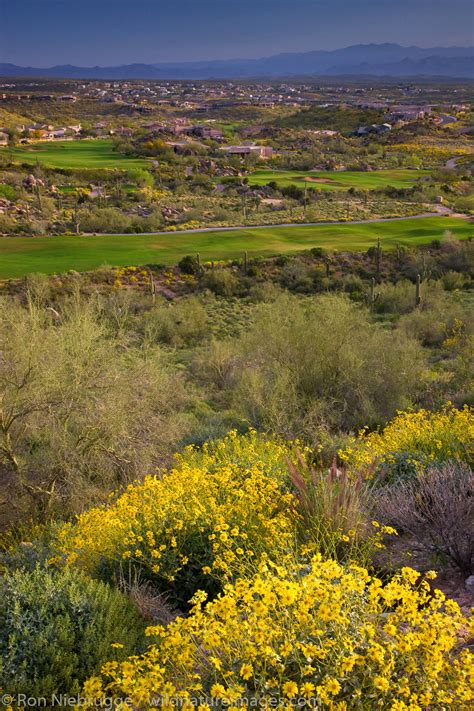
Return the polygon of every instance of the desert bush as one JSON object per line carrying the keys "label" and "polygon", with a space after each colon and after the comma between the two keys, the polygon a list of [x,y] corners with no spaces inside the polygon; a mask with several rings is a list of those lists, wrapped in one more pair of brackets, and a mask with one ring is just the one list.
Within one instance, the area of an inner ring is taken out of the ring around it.
{"label": "desert bush", "polygon": [[58,551],[69,565],[77,565],[89,571],[110,576],[129,566],[140,570],[144,579],[150,580],[158,591],[170,593],[170,600],[184,607],[196,590],[203,589],[214,595],[225,580],[244,573],[252,559],[258,560],[264,554],[274,557],[291,546],[294,536],[294,522],[290,507],[292,496],[283,489],[278,475],[284,462],[285,447],[252,435],[239,441],[233,432],[224,442],[198,452],[190,448],[178,459],[176,468],[161,476],[147,477],[142,483],[131,486],[110,504],[92,509],[82,514],[76,523],[65,525],[59,535]]}
{"label": "desert bush", "polygon": [[0,339],[2,346],[0,365],[0,463],[5,484],[2,494],[2,512],[16,508],[19,516],[27,509],[40,517],[57,510],[63,516],[103,497],[103,493],[144,474],[168,456],[182,435],[188,421],[185,411],[187,399],[179,375],[168,366],[161,353],[150,349],[144,354],[122,337],[110,338],[105,324],[99,319],[94,302],[75,298],[64,302],[58,311],[30,301],[28,310],[10,300],[0,301]]}
{"label": "desert bush", "polygon": [[92,232],[117,233],[129,231],[132,225],[132,221],[130,217],[117,208],[109,207],[105,208],[93,208],[89,210],[80,211],[80,227],[83,232]]}
{"label": "desert bush", "polygon": [[441,345],[445,338],[447,333],[453,329],[456,320],[470,321],[469,313],[461,304],[441,292],[436,293],[432,291],[425,300],[422,292],[422,302],[420,307],[405,315],[400,320],[400,329],[407,335],[418,340],[423,345],[428,347]]}
{"label": "desert bush", "polygon": [[226,297],[234,295],[237,291],[239,284],[238,278],[228,269],[213,269],[206,271],[201,281],[202,287],[208,289],[217,295]]}
{"label": "desert bush", "polygon": [[472,409],[466,406],[462,409],[457,409],[448,404],[443,409],[433,412],[422,410],[400,413],[381,431],[369,432],[362,430],[339,455],[343,461],[358,469],[375,466],[383,482],[414,476],[435,462],[444,462],[450,460],[461,462],[472,463],[474,435],[474,418]]}
{"label": "desert bush", "polygon": [[14,186],[4,183],[0,183],[0,197],[10,201],[15,201],[17,198],[17,191]]}
{"label": "desert bush", "polygon": [[303,293],[311,291],[313,286],[313,269],[300,261],[292,260],[283,266],[280,278],[281,285],[286,288],[294,291]]}
{"label": "desert bush", "polygon": [[178,266],[181,271],[185,274],[198,274],[200,270],[199,264],[197,256],[190,255],[186,255],[179,261]]}
{"label": "desert bush", "polygon": [[350,274],[345,276],[341,280],[341,285],[343,290],[348,293],[352,295],[353,298],[359,299],[363,297],[365,289],[363,280],[359,276]]}
{"label": "desert bush", "polygon": [[7,216],[9,215],[0,214],[0,234],[11,234],[18,231],[18,222],[14,218]]}
{"label": "desert bush", "polygon": [[219,394],[223,393],[224,397],[233,386],[236,380],[239,363],[239,357],[235,350],[233,341],[213,339],[210,343],[199,349],[193,354],[191,365],[191,371],[200,384],[209,390]]}
{"label": "desert bush", "polygon": [[382,423],[413,401],[423,381],[424,356],[420,345],[397,330],[388,331],[371,322],[369,313],[342,296],[330,295],[304,299],[285,294],[272,303],[259,305],[252,324],[236,345],[241,361],[239,379],[233,390],[234,408],[256,428],[276,432],[290,439],[302,435],[317,443],[317,432],[322,427],[348,430],[368,424],[372,426]]}
{"label": "desert bush", "polygon": [[209,337],[210,329],[207,313],[201,301],[194,296],[179,300],[172,304],[166,303],[159,304],[154,308],[144,313],[140,323],[140,328],[146,343],[165,343],[176,347],[183,346],[194,346]]}
{"label": "desert bush", "polygon": [[25,693],[29,696],[50,698],[54,694],[78,694],[88,676],[98,671],[103,663],[113,655],[112,646],[117,645],[115,655],[119,660],[136,650],[143,635],[143,624],[138,614],[125,596],[103,583],[94,581],[72,570],[57,572],[37,568],[33,571],[16,571],[0,579],[0,686],[12,695]]}
{"label": "desert bush", "polygon": [[396,485],[383,488],[376,497],[375,505],[376,517],[412,535],[421,546],[445,559],[449,559],[467,575],[472,574],[474,562],[474,473],[471,468],[463,464],[450,461],[428,468],[424,473],[410,480],[400,481]]}
{"label": "desert bush", "polygon": [[472,698],[469,676],[472,654],[466,649],[457,654],[457,634],[466,622],[456,603],[446,600],[441,592],[432,593],[428,581],[421,581],[416,571],[405,568],[386,585],[359,566],[353,565],[346,569],[334,562],[324,562],[317,556],[308,565],[285,568],[269,564],[254,576],[227,586],[223,595],[204,606],[204,595],[198,594],[190,617],[178,619],[166,628],[150,627],[147,633],[157,639],[145,654],[121,664],[113,661],[103,666],[102,675],[86,681],[85,694],[97,698],[111,696],[130,696],[135,708],[144,708],[157,699],[188,703],[189,697],[200,697],[209,705],[240,707],[239,699],[256,706],[276,707],[280,704],[329,708],[364,708],[407,709],[414,706],[464,708]]}
{"label": "desert bush", "polygon": [[454,331],[449,334],[442,346],[448,350],[450,358],[443,364],[449,379],[449,388],[448,392],[453,400],[460,406],[467,404],[474,408],[474,336],[465,332],[464,327],[459,329],[455,327]]}
{"label": "desert bush", "polygon": [[374,310],[378,313],[386,313],[401,314],[408,313],[415,308],[415,287],[413,283],[407,280],[399,280],[395,284],[389,283],[380,284],[376,289],[377,297],[374,306]]}
{"label": "desert bush", "polygon": [[453,270],[449,270],[443,275],[442,280],[444,287],[447,291],[452,291],[464,288],[468,284],[470,280],[469,275],[462,274]]}
{"label": "desert bush", "polygon": [[272,282],[269,281],[265,281],[257,284],[251,287],[249,294],[250,299],[255,302],[273,302],[283,293],[280,287]]}

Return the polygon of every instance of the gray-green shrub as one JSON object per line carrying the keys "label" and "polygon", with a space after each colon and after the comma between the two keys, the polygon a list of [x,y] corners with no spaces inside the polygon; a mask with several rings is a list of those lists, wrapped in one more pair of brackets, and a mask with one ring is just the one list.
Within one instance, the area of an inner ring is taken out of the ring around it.
{"label": "gray-green shrub", "polygon": [[[98,671],[103,663],[114,657],[124,658],[138,649],[143,633],[143,622],[135,609],[125,596],[102,582],[98,582],[70,569],[61,572],[44,570],[38,567],[32,572],[16,571],[0,579],[0,687],[13,696],[24,692],[31,697],[50,697],[54,694],[78,694],[87,678]],[[110,648],[115,643],[124,647]]]}

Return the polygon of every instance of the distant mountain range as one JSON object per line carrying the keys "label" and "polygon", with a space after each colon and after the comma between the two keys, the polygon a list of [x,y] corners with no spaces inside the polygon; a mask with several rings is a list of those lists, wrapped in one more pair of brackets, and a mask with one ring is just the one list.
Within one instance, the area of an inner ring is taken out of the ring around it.
{"label": "distant mountain range", "polygon": [[0,65],[0,77],[30,77],[92,79],[171,79],[184,80],[300,76],[326,76],[349,75],[410,77],[419,76],[431,76],[465,78],[474,78],[474,47],[448,47],[422,48],[414,46],[404,47],[397,44],[376,44],[356,45],[331,51],[319,50],[302,53],[288,53],[257,59],[218,60],[151,64],[134,64],[105,67],[81,67],[70,65],[63,65],[46,68],[23,67],[5,63]]}

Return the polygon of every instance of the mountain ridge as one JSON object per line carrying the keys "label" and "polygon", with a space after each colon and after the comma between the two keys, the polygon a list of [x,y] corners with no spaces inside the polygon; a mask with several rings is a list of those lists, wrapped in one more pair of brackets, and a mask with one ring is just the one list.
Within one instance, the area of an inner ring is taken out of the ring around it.
{"label": "mountain ridge", "polygon": [[307,52],[288,52],[255,59],[225,59],[178,62],[164,62],[152,64],[134,63],[120,65],[83,67],[67,64],[44,68],[24,67],[9,63],[0,63],[0,77],[29,77],[89,79],[172,79],[181,80],[230,79],[260,77],[359,75],[370,76],[441,76],[461,78],[474,78],[474,47],[445,47],[423,48],[415,46],[404,47],[395,43],[372,44],[355,45],[335,50],[314,50]]}

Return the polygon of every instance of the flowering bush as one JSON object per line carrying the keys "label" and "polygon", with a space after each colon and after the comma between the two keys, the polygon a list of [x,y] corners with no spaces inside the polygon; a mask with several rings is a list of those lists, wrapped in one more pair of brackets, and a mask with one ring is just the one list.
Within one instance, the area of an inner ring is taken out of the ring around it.
{"label": "flowering bush", "polygon": [[452,460],[471,462],[473,455],[472,443],[474,442],[474,421],[473,410],[467,406],[462,409],[457,409],[448,404],[441,411],[433,412],[425,410],[399,413],[385,428],[381,433],[377,432],[368,433],[363,429],[357,438],[353,438],[346,449],[339,452],[341,459],[357,469],[368,467],[375,462],[379,462],[379,469],[389,476],[397,477],[421,472],[434,462]]}
{"label": "flowering bush", "polygon": [[85,694],[92,697],[129,696],[134,708],[142,708],[158,699],[190,704],[191,699],[202,699],[200,709],[212,707],[238,709],[240,700],[272,704],[279,699],[287,709],[294,702],[315,706],[314,700],[331,709],[364,708],[382,708],[396,711],[436,707],[465,708],[473,697],[469,678],[474,672],[473,656],[466,649],[456,655],[457,634],[465,622],[456,603],[446,600],[438,590],[432,593],[428,581],[420,581],[418,572],[406,568],[385,586],[376,578],[371,578],[365,569],[354,565],[345,568],[316,556],[309,566],[284,569],[277,566],[264,566],[252,579],[240,579],[226,586],[224,594],[203,607],[205,595],[198,592],[189,618],[179,618],[167,627],[150,627],[146,633],[159,639],[144,655],[131,657],[125,662],[109,662],[102,668],[102,676],[89,679],[85,686]]}
{"label": "flowering bush", "polygon": [[200,453],[189,447],[177,460],[177,467],[163,476],[149,476],[142,483],[129,486],[126,491],[108,506],[95,507],[81,515],[76,523],[64,525],[59,534],[59,552],[69,564],[77,564],[89,571],[103,571],[108,577],[126,564],[136,568],[160,590],[171,592],[177,604],[184,605],[196,591],[202,588],[214,594],[223,581],[242,573],[264,554],[277,557],[292,547],[295,527],[291,504],[293,497],[278,480],[283,471],[285,447],[253,434],[238,439],[233,432],[224,441],[212,446],[205,446]]}

